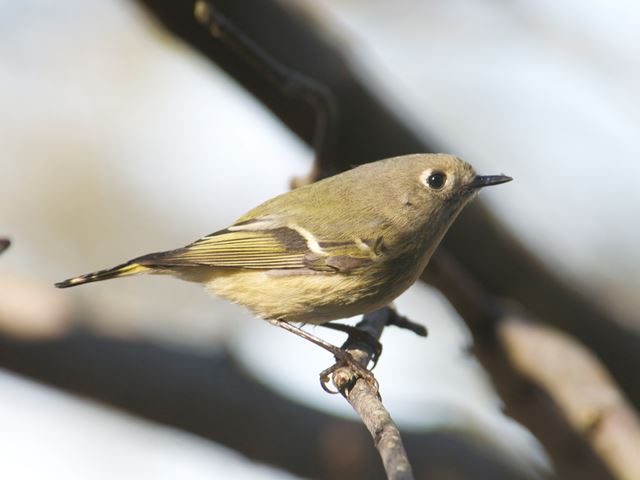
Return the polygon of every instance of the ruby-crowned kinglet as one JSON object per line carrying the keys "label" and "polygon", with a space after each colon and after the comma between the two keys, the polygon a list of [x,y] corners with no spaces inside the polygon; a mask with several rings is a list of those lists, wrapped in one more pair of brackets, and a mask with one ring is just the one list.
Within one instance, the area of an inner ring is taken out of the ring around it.
{"label": "ruby-crowned kinglet", "polygon": [[510,181],[508,176],[477,176],[471,166],[459,158],[443,154],[414,154],[377,161],[297,189],[268,200],[238,219],[233,225],[206,236],[183,248],[141,256],[113,268],[73,278],[55,285],[61,288],[141,273],[169,274],[185,280],[203,283],[213,293],[246,307],[263,319],[289,322],[320,323],[370,312],[390,303],[413,283],[422,272],[446,231],[461,210],[480,188]]}

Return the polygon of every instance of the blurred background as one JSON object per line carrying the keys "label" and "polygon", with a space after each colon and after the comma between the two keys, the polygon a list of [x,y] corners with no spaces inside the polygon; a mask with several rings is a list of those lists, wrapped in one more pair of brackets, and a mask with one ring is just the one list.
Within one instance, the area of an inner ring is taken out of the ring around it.
{"label": "blurred background", "polygon": [[[59,362],[51,343],[83,338],[102,339],[133,346],[122,355],[136,363],[150,361],[132,352],[155,348],[181,359],[197,358],[207,382],[207,362],[230,354],[235,368],[279,397],[331,418],[355,419],[345,400],[322,393],[316,375],[332,362],[327,354],[254,318],[238,307],[210,297],[198,287],[162,277],[129,278],[58,292],[52,286],[55,281],[109,266],[145,253],[178,247],[225,226],[258,203],[289,188],[290,178],[308,173],[315,153],[229,75],[166,30],[144,6],[134,0],[0,2],[0,236],[12,239],[12,247],[0,256],[0,425],[1,477],[16,479],[57,478],[287,478],[292,475],[245,452],[238,453],[183,425],[149,421],[112,398],[127,398],[123,385],[105,381],[106,396],[55,388],[87,361],[82,355]],[[544,265],[611,315],[619,327],[637,335],[640,280],[640,196],[636,185],[640,170],[640,4],[627,0],[540,1],[400,0],[285,0],[277,2],[329,38],[343,53],[360,79],[397,115],[444,150],[469,160],[481,174],[509,173],[516,181],[481,195],[482,201]],[[384,354],[376,370],[385,404],[403,432],[441,432],[453,451],[458,437],[485,462],[496,458],[503,471],[476,471],[474,478],[512,478],[549,467],[548,453],[529,431],[504,413],[492,379],[468,350],[474,341],[468,327],[438,290],[419,283],[397,300],[398,311],[429,328],[427,340],[390,327],[383,335]],[[434,468],[428,478],[468,478],[465,468],[455,469],[455,456],[433,452],[451,462]],[[34,358],[50,366],[55,376],[18,374]],[[117,365],[125,357],[103,358],[97,344],[90,344],[91,362]],[[153,401],[163,393],[149,388],[145,405],[154,410]],[[337,344],[341,335],[315,331]],[[127,368],[114,367],[110,375],[127,376]],[[224,417],[225,411],[210,411],[206,415]],[[471,243],[479,251],[492,246]],[[150,367],[160,379],[164,370]]]}

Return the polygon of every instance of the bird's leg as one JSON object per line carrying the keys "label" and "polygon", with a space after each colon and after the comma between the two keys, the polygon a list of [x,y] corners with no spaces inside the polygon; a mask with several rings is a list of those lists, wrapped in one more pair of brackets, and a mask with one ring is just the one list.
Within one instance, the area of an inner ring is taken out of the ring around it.
{"label": "bird's leg", "polygon": [[370,370],[373,370],[376,366],[382,352],[383,347],[379,340],[369,333],[353,326],[335,323],[324,323],[319,326],[343,332],[348,334],[348,338],[343,346],[344,349],[346,345],[350,345],[356,342],[362,342],[370,346],[374,352],[370,361],[373,361],[373,365]]}
{"label": "bird's leg", "polygon": [[272,324],[297,335],[328,351],[334,355],[336,362],[333,366],[326,369],[320,373],[320,382],[323,389],[327,392],[333,394],[340,393],[330,389],[327,385],[330,379],[330,375],[339,368],[344,367],[348,367],[356,373],[356,375],[364,379],[372,385],[377,392],[378,387],[378,383],[371,372],[357,362],[347,351],[332,344],[308,332],[285,321],[277,319],[271,319],[267,321]]}

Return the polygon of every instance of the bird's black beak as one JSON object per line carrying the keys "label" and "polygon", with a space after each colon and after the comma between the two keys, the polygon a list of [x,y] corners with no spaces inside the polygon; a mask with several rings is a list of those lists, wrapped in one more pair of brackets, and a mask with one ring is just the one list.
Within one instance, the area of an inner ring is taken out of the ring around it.
{"label": "bird's black beak", "polygon": [[470,189],[477,189],[481,188],[500,184],[512,181],[512,177],[504,175],[493,175],[489,176],[477,176],[466,186]]}

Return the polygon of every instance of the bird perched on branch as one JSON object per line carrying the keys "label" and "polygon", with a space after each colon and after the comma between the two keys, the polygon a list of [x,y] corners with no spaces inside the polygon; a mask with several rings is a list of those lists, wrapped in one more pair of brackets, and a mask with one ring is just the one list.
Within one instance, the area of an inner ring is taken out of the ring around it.
{"label": "bird perched on branch", "polygon": [[320,324],[373,311],[390,303],[417,280],[449,227],[461,210],[482,187],[508,182],[511,178],[503,175],[478,176],[469,164],[454,156],[442,154],[413,154],[370,163],[270,199],[239,218],[233,225],[206,236],[182,248],[144,255],[112,268],[72,278],[56,284],[60,288],[143,273],[168,274],[189,281],[202,283],[213,293],[246,307],[258,316],[313,341],[341,357],[339,349],[293,326],[290,322]]}

